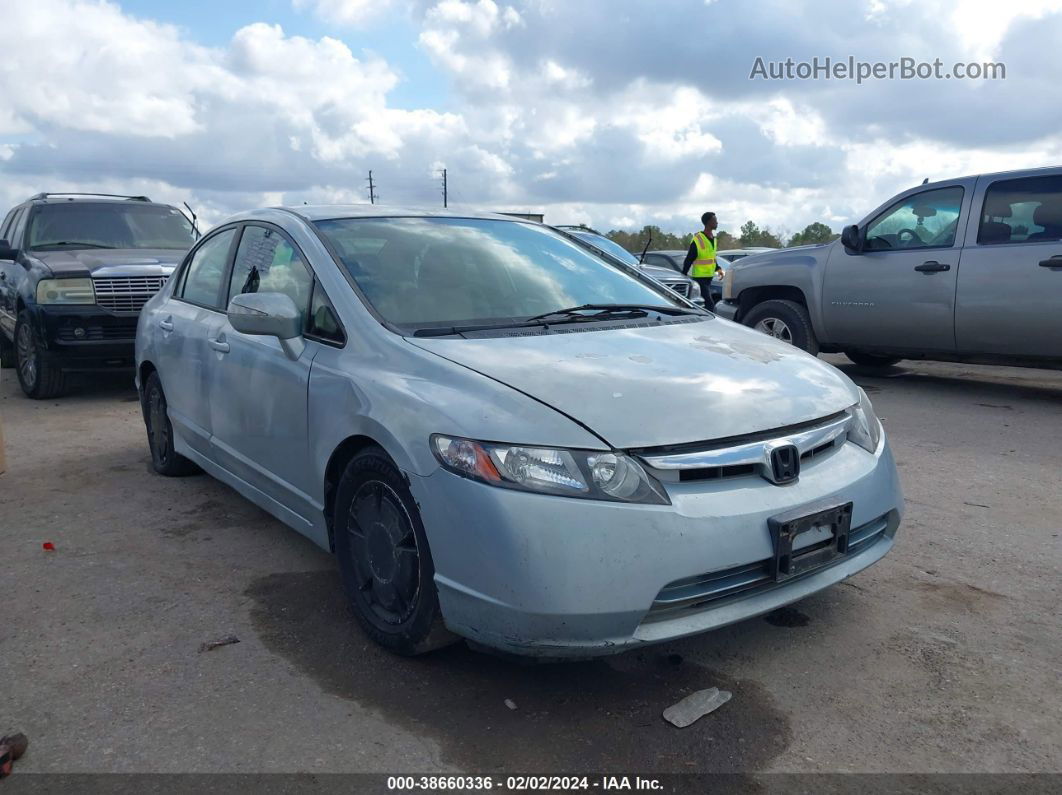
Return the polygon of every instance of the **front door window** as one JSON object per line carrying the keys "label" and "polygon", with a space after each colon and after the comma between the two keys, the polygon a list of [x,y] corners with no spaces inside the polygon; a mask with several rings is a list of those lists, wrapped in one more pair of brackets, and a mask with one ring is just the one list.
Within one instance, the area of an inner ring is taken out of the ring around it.
{"label": "front door window", "polygon": [[867,228],[865,250],[874,251],[906,250],[928,248],[950,247],[954,244],[964,191],[961,187],[949,187],[919,193],[901,200],[870,222]]}

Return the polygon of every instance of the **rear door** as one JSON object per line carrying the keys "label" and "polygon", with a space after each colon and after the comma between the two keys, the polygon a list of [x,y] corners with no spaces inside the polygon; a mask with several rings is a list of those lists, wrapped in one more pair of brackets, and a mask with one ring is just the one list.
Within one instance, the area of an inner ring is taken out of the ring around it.
{"label": "rear door", "polygon": [[[224,318],[217,339],[226,350],[219,354],[211,399],[211,424],[215,459],[234,475],[306,519],[312,509],[312,467],[308,466],[307,396],[310,368],[318,346],[310,340],[297,359],[290,359],[275,337],[240,334]],[[237,250],[227,290],[228,300],[241,293],[270,292],[288,294],[303,315],[304,323],[309,315],[315,279],[301,251],[278,227],[251,223],[245,225]]]}
{"label": "rear door", "polygon": [[200,242],[190,255],[180,273],[172,295],[145,322],[157,323],[158,370],[167,399],[170,419],[177,433],[196,451],[210,458],[211,414],[210,402],[214,391],[214,371],[221,355],[216,341],[225,319],[223,311],[228,268],[238,228],[229,227],[211,234]]}
{"label": "rear door", "polygon": [[961,353],[1053,358],[1062,360],[1062,172],[1052,174],[1002,180],[984,177],[979,180],[975,197],[976,213],[970,224],[958,282],[956,317],[957,344]]}
{"label": "rear door", "polygon": [[863,227],[864,251],[852,252],[839,243],[831,247],[824,279],[822,309],[829,341],[843,346],[868,349],[883,348],[946,352],[955,351],[954,315],[955,293],[964,228],[959,224],[969,206],[970,196],[961,183],[909,194],[877,214]]}

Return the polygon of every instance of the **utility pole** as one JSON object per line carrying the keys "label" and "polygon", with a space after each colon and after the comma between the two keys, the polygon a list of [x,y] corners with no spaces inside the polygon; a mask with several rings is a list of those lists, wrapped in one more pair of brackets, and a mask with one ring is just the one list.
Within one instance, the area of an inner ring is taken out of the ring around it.
{"label": "utility pole", "polygon": [[447,174],[447,169],[443,168],[441,171],[442,179],[442,192],[444,203],[444,208],[448,208],[448,197]]}
{"label": "utility pole", "polygon": [[370,202],[371,204],[375,204],[375,200],[376,196],[375,192],[375,188],[373,180],[373,173],[371,169],[368,173],[369,194]]}

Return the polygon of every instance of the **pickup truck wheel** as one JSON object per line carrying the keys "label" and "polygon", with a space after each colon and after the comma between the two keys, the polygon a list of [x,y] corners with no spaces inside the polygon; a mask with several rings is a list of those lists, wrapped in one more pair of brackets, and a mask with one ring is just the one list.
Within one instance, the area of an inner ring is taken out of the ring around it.
{"label": "pickup truck wheel", "polygon": [[174,477],[184,476],[200,472],[199,467],[191,461],[175,452],[172,425],[168,417],[166,400],[158,374],[153,372],[148,377],[144,389],[144,416],[153,468],[158,474]]}
{"label": "pickup truck wheel", "polygon": [[456,642],[457,638],[443,625],[434,578],[434,566],[417,506],[401,473],[381,449],[370,447],[357,454],[347,466],[337,489],[334,517],[335,550],[344,587],[359,623],[373,640],[390,651],[407,656],[418,655]]}
{"label": "pickup truck wheel", "polygon": [[880,356],[863,352],[856,350],[845,350],[844,353],[853,363],[865,367],[876,367],[881,368],[893,366],[903,360],[901,357]]}
{"label": "pickup truck wheel", "polygon": [[16,367],[16,356],[14,344],[10,341],[0,331],[0,368],[8,369]]}
{"label": "pickup truck wheel", "polygon": [[742,322],[746,325],[782,341],[789,343],[814,355],[819,353],[819,344],[815,336],[807,309],[802,305],[794,301],[779,299],[771,299],[756,305],[745,315]]}
{"label": "pickup truck wheel", "polygon": [[39,344],[28,313],[24,311],[18,315],[15,331],[15,366],[20,385],[26,396],[35,399],[47,399],[59,396],[65,391],[66,383],[65,376],[61,369],[41,355]]}

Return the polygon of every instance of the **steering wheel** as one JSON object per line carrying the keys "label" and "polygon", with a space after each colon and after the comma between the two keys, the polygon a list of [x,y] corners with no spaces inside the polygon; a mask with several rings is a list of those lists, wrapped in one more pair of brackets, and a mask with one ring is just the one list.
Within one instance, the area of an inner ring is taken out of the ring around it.
{"label": "steering wheel", "polygon": [[[915,230],[908,228],[903,228],[898,231],[895,236],[901,247],[908,247],[913,242],[919,246],[924,245],[924,242],[920,235]],[[906,235],[913,239],[912,241],[905,240],[904,235]]]}

